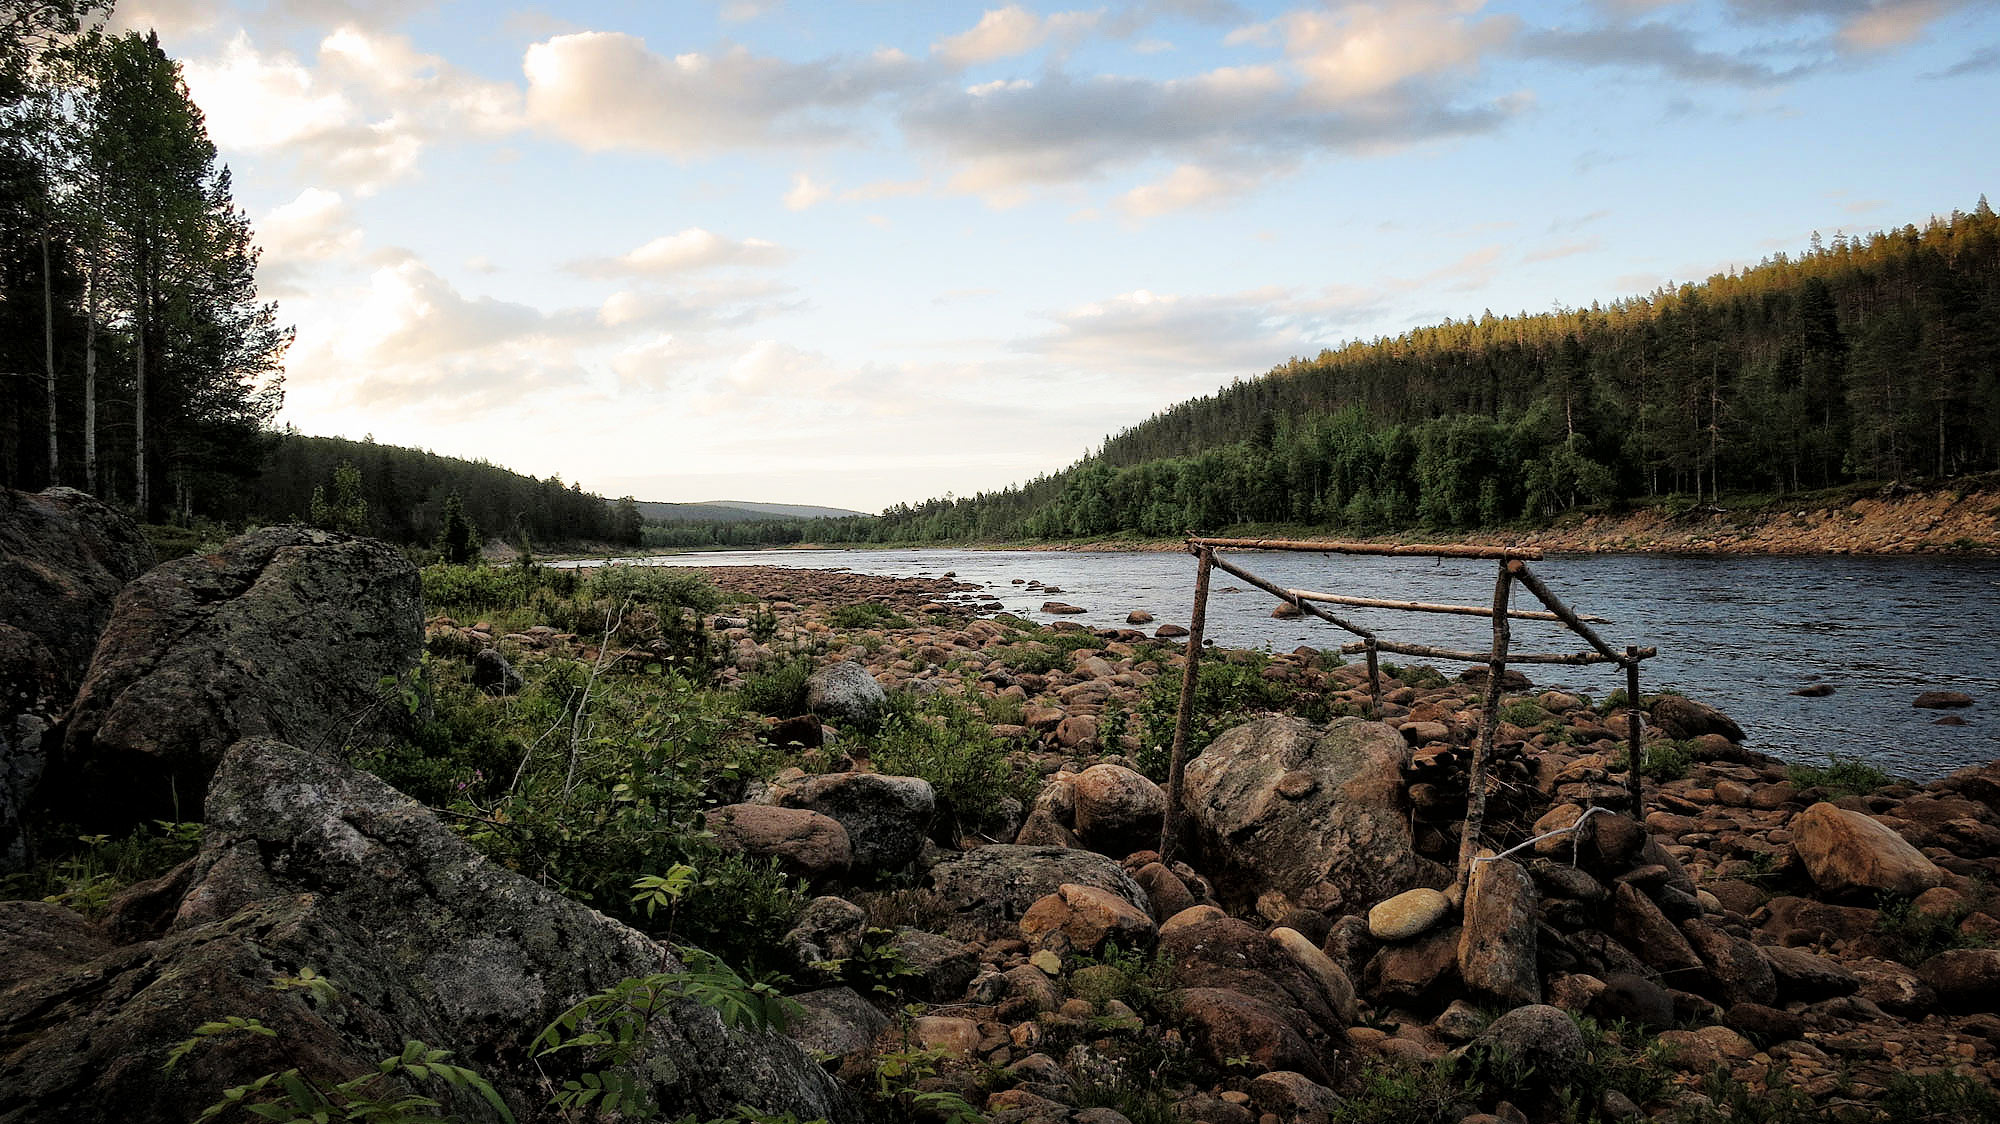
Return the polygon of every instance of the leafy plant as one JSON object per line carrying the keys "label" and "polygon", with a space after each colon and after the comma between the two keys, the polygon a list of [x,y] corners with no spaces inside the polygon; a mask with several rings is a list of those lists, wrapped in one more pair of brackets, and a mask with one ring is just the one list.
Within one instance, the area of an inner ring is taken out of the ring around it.
{"label": "leafy plant", "polygon": [[1876,791],[1893,783],[1893,777],[1855,755],[1829,754],[1826,766],[1795,764],[1788,767],[1787,776],[1794,785],[1802,789],[1816,787],[1832,796],[1863,795]]}
{"label": "leafy plant", "polygon": [[779,717],[795,716],[805,712],[809,681],[812,671],[811,661],[801,657],[792,657],[762,667],[745,679],[738,692],[741,703],[749,711]]}
{"label": "leafy plant", "polygon": [[993,734],[991,723],[960,700],[939,694],[920,701],[906,695],[893,696],[873,739],[872,759],[884,772],[925,777],[934,788],[944,813],[960,828],[978,828],[1005,798],[1023,799],[1032,781]]}
{"label": "leafy plant", "polygon": [[830,617],[830,623],[836,628],[850,630],[883,629],[907,629],[913,627],[911,622],[887,606],[875,601],[865,601],[841,605],[834,610]]}

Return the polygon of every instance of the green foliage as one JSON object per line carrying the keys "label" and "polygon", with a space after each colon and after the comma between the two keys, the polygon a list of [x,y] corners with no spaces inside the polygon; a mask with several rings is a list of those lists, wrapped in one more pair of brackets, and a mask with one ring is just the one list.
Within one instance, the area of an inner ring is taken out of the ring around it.
{"label": "green foliage", "polygon": [[1890,775],[1856,756],[1835,753],[1829,755],[1827,765],[1794,764],[1787,768],[1788,779],[1799,788],[1819,788],[1831,796],[1866,795],[1894,783]]}
{"label": "green foliage", "polygon": [[439,564],[422,568],[420,578],[424,602],[431,612],[466,614],[519,608],[527,604],[534,590],[529,573],[518,567],[499,568],[471,565]]}
{"label": "green foliage", "polygon": [[1537,727],[1550,720],[1552,716],[1537,703],[1529,700],[1518,700],[1501,707],[1498,714],[1499,720],[1524,728]]}
{"label": "green foliage", "polygon": [[837,628],[849,630],[887,629],[906,629],[913,627],[911,622],[885,605],[872,601],[844,604],[836,608],[830,618],[830,623]]}
{"label": "green foliage", "polygon": [[315,527],[354,534],[366,533],[368,519],[368,505],[362,495],[361,473],[350,461],[342,461],[333,469],[331,494],[323,485],[315,486],[309,506],[309,522]]}
{"label": "green foliage", "polygon": [[713,613],[721,605],[721,594],[700,570],[662,566],[608,565],[594,568],[589,574],[583,595],[596,605],[615,604],[629,600],[635,604],[661,609],[683,609],[702,614]]}
{"label": "green foliage", "polygon": [[809,658],[794,656],[761,667],[745,678],[737,694],[745,710],[775,717],[789,717],[805,714],[809,682],[813,669]]}
{"label": "green foliage", "polygon": [[779,626],[779,619],[774,611],[767,605],[759,603],[756,610],[748,617],[750,630],[753,639],[760,644],[770,644],[776,637]]}
{"label": "green foliage", "polygon": [[457,492],[453,492],[446,500],[441,513],[441,523],[436,542],[438,553],[447,563],[463,565],[478,560],[484,542],[477,527],[466,514],[462,500]]}
{"label": "green foliage", "polygon": [[1005,798],[1024,799],[1035,781],[1017,766],[1004,744],[994,737],[990,721],[958,699],[940,694],[921,700],[900,694],[891,697],[878,730],[871,740],[872,758],[878,769],[891,774],[922,776],[931,783],[938,797],[941,815],[962,829],[978,829]]}
{"label": "green foliage", "polygon": [[[1207,657],[1200,664],[1187,752],[1190,759],[1206,748],[1220,733],[1242,722],[1252,711],[1282,709],[1293,700],[1289,688],[1261,677],[1269,659],[1253,654],[1243,663]],[[1166,782],[1182,680],[1180,675],[1157,676],[1142,695],[1137,711],[1141,746],[1136,756],[1140,771],[1157,782]]]}
{"label": "green foliage", "polygon": [[[443,1106],[437,1099],[408,1091],[408,1082],[439,1082],[447,1088],[474,1093],[487,1103],[501,1120],[513,1124],[513,1114],[495,1089],[478,1073],[450,1062],[451,1053],[411,1038],[399,1053],[380,1059],[374,1071],[334,1084],[296,1067],[266,1074],[227,1090],[198,1116],[199,1121],[213,1120],[240,1109],[244,1115],[279,1124],[324,1124],[335,1119],[363,1124],[451,1124],[439,1111]],[[170,1072],[199,1047],[243,1035],[277,1039],[279,1033],[254,1017],[232,1016],[199,1024],[190,1037],[171,1047],[163,1067]],[[296,975],[274,978],[273,991],[303,991],[315,1005],[331,1001],[338,993],[333,984],[307,966]]]}
{"label": "green foliage", "polygon": [[158,876],[196,854],[204,827],[199,823],[158,820],[133,830],[129,835],[115,840],[103,834],[57,835],[40,862],[28,870],[5,877],[7,897],[35,898],[66,906],[88,916],[101,912],[117,892],[133,884]]}
{"label": "green foliage", "polygon": [[1448,685],[1449,681],[1440,671],[1428,665],[1400,665],[1384,662],[1380,664],[1382,673],[1385,677],[1397,680],[1409,686],[1420,689],[1435,689]]}
{"label": "green foliage", "polygon": [[[1643,776],[1656,781],[1666,782],[1684,779],[1691,773],[1696,759],[1693,751],[1687,743],[1676,741],[1648,743],[1644,745],[1641,766]],[[1630,753],[1628,748],[1615,755],[1609,763],[1609,770],[1614,773],[1623,773],[1629,769]]]}
{"label": "green foliage", "polygon": [[1018,674],[1045,675],[1067,664],[1066,656],[1060,649],[1036,641],[1014,643],[992,651],[988,655],[999,660],[1011,671]]}
{"label": "green foliage", "polygon": [[1911,899],[1886,894],[1879,903],[1876,930],[1889,944],[1897,960],[1912,967],[1947,949],[1990,947],[1992,942],[1980,934],[1962,932],[1959,927],[1966,918],[1986,904],[1988,893],[1982,885],[1976,894],[1966,896],[1948,909],[1918,910]]}

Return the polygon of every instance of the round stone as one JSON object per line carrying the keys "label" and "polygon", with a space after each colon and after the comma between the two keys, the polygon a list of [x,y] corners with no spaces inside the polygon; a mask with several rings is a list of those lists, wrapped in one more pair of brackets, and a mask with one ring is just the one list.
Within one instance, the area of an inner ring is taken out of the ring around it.
{"label": "round stone", "polygon": [[1418,888],[1396,895],[1377,904],[1368,913],[1369,934],[1381,941],[1401,941],[1422,933],[1439,921],[1450,909],[1449,899],[1441,892],[1430,888]]}

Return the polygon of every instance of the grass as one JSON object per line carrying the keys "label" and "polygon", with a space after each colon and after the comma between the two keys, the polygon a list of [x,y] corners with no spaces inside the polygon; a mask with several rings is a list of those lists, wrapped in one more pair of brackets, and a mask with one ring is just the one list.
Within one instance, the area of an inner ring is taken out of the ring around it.
{"label": "grass", "polygon": [[913,624],[890,608],[878,602],[869,601],[852,603],[840,606],[831,614],[830,622],[834,627],[847,630],[887,629],[892,630],[913,628]]}

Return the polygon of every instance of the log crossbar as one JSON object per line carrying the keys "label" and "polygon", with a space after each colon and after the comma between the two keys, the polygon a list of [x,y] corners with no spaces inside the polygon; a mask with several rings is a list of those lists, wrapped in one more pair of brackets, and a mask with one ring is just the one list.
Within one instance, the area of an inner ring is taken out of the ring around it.
{"label": "log crossbar", "polygon": [[[1459,885],[1465,889],[1484,835],[1485,767],[1494,747],[1504,672],[1509,663],[1564,665],[1616,664],[1626,672],[1630,750],[1627,784],[1634,819],[1645,815],[1641,768],[1643,753],[1639,674],[1642,661],[1657,656],[1657,648],[1632,646],[1616,650],[1590,626],[1611,621],[1574,612],[1525,563],[1545,557],[1537,549],[1459,544],[1386,544],[1273,539],[1188,538],[1187,549],[1199,562],[1170,767],[1168,805],[1159,852],[1171,857],[1178,841],[1184,772],[1212,570],[1222,570],[1309,615],[1360,638],[1339,647],[1341,654],[1366,654],[1372,712],[1381,712],[1381,675],[1378,657],[1382,652],[1485,666],[1488,671],[1481,726],[1468,773],[1468,810],[1460,841]],[[1492,607],[1374,598],[1281,587],[1217,555],[1223,549],[1375,556],[1480,559],[1499,562]],[[1493,621],[1493,645],[1486,651],[1458,649],[1384,639],[1375,631],[1326,610],[1322,604],[1482,617]],[[1572,653],[1511,652],[1509,620],[1556,622],[1586,642],[1591,650]],[[1543,610],[1510,609],[1510,590],[1517,582],[1543,605]]]}
{"label": "log crossbar", "polygon": [[1382,556],[1402,556],[1537,561],[1546,557],[1541,550],[1532,548],[1498,547],[1457,544],[1390,544],[1271,539],[1190,538],[1189,546],[1216,549],[1256,550]]}

